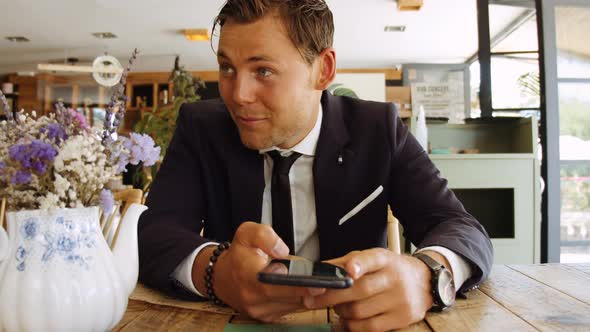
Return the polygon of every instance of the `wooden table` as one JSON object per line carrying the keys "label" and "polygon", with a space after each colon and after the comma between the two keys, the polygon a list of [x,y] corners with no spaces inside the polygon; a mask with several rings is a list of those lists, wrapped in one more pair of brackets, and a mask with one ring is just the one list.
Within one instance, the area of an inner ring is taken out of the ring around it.
{"label": "wooden table", "polygon": [[[543,264],[539,265],[494,265],[491,276],[479,289],[468,293],[468,299],[459,299],[453,307],[441,313],[429,313],[425,320],[407,328],[402,331],[590,331],[590,264]],[[179,330],[196,331],[222,331],[228,322],[234,324],[255,322],[239,316],[225,315],[157,305],[131,300],[128,309],[123,319],[113,331],[175,331]],[[297,314],[289,316],[286,324],[327,324],[327,312],[323,310]]]}

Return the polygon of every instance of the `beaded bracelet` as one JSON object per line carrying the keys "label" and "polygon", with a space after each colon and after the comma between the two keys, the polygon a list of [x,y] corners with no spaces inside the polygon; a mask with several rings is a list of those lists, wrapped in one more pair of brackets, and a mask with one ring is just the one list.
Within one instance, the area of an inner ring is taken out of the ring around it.
{"label": "beaded bracelet", "polygon": [[225,305],[215,294],[213,288],[213,268],[219,257],[223,251],[230,248],[230,242],[226,242],[220,243],[211,256],[208,265],[206,269],[205,280],[206,291],[209,298],[217,305]]}

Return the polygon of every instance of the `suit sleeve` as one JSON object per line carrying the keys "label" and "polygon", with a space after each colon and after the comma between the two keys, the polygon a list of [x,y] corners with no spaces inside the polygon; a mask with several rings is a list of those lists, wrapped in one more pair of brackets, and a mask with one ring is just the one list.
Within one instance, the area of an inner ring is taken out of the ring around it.
{"label": "suit sleeve", "polygon": [[472,265],[474,273],[471,277],[467,279],[459,291],[464,292],[478,285],[486,279],[490,272],[493,259],[493,250],[489,236],[481,224],[471,215],[467,212],[451,190],[447,187],[447,180],[441,177],[440,173],[421,146],[400,119],[396,110],[390,105],[387,122],[389,126],[389,136],[392,151],[391,188],[389,201],[393,211],[404,227],[404,236],[419,248],[430,246],[440,246],[451,250],[464,258]]}
{"label": "suit sleeve", "polygon": [[160,290],[173,296],[190,299],[198,299],[195,294],[185,289],[180,282],[171,276],[176,267],[199,246],[209,241],[199,235],[205,218],[206,208],[198,148],[199,144],[195,121],[191,121],[190,111],[183,106],[179,113],[175,132],[167,150],[165,158],[151,188],[147,200],[148,209],[141,216],[138,228],[139,246],[139,279],[144,284]]}

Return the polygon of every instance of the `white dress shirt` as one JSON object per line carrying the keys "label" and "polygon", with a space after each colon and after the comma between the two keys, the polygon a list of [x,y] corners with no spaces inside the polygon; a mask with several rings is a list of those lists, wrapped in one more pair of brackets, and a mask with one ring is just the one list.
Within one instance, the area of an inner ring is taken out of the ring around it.
{"label": "white dress shirt", "polygon": [[[314,127],[302,141],[290,149],[282,149],[274,147],[258,151],[264,155],[264,175],[265,185],[263,195],[261,222],[263,224],[272,225],[272,210],[271,183],[273,160],[266,152],[277,149],[282,156],[287,156],[294,152],[300,153],[301,157],[296,160],[289,171],[293,215],[294,225],[294,243],[296,255],[315,261],[319,260],[319,241],[317,226],[313,172],[312,168],[323,116],[321,104]],[[461,257],[447,248],[436,246],[422,248],[418,251],[432,250],[439,253],[447,259],[452,269],[456,289],[459,289],[465,280],[472,275],[471,266]],[[209,245],[217,245],[214,241],[200,246],[180,264],[173,273],[173,277],[188,289],[203,297],[197,290],[192,281],[192,266],[196,257],[201,250]]]}

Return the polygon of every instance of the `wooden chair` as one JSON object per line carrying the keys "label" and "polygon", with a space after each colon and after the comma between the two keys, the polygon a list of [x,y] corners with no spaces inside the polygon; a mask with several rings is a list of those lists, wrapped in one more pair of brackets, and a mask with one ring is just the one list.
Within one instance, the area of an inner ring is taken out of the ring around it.
{"label": "wooden chair", "polygon": [[7,226],[5,217],[6,207],[6,198],[2,198],[1,202],[0,203],[0,227],[4,227],[5,230],[7,230]]}
{"label": "wooden chair", "polygon": [[400,236],[399,227],[399,222],[397,218],[395,218],[389,205],[388,207],[387,220],[388,246],[388,249],[397,254],[401,254]]}
{"label": "wooden chair", "polygon": [[113,210],[110,214],[106,214],[102,210],[100,217],[100,225],[104,236],[111,248],[115,246],[119,232],[121,221],[131,204],[135,203],[142,204],[143,192],[141,189],[132,189],[125,189],[114,192],[115,205]]}

